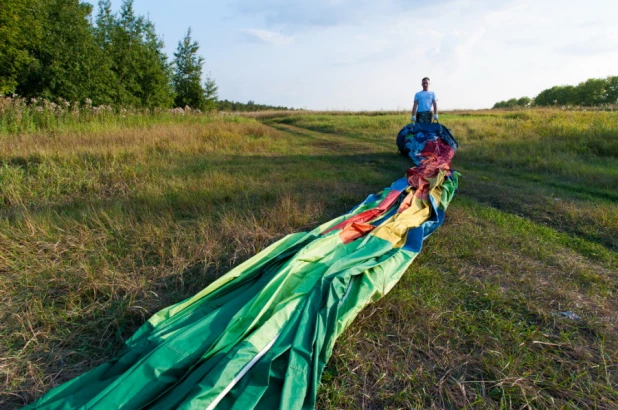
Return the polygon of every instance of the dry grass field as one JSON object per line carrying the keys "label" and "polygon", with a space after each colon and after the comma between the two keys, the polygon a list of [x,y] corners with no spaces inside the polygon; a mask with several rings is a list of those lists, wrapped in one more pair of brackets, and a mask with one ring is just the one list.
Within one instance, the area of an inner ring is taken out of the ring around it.
{"label": "dry grass field", "polygon": [[[182,115],[107,114],[42,121],[33,116],[23,128],[12,119],[0,124],[0,409],[19,408],[56,386],[110,359],[139,325],[159,309],[196,293],[217,277],[282,236],[313,227],[340,214],[403,175],[410,162],[397,154],[394,138],[409,116],[402,113],[334,113],[282,112],[240,116]],[[365,310],[340,338],[322,380],[318,407],[337,409],[477,408],[486,409],[537,408],[618,409],[618,113],[527,109],[523,111],[479,111],[444,113],[440,117],[462,145],[452,164],[461,173],[460,188],[448,210],[445,223],[426,243],[423,251],[391,293]]]}

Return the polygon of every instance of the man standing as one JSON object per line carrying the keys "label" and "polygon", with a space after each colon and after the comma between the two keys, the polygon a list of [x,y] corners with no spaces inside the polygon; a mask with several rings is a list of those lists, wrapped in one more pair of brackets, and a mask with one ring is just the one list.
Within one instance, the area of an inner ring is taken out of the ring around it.
{"label": "man standing", "polygon": [[433,117],[437,122],[438,118],[437,99],[434,92],[429,91],[430,79],[426,77],[422,79],[423,91],[420,91],[415,94],[414,103],[412,110],[411,123],[415,122],[415,120],[420,123],[432,123],[432,106],[433,108]]}

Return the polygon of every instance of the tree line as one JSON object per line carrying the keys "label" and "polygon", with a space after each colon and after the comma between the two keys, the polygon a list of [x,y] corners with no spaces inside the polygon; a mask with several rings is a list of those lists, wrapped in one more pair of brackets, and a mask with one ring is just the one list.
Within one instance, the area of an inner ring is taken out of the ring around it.
{"label": "tree line", "polygon": [[225,100],[219,100],[217,103],[217,108],[222,111],[250,112],[272,110],[295,110],[292,108],[281,106],[276,106],[261,104],[257,104],[251,100],[245,103],[231,101]]}
{"label": "tree line", "polygon": [[518,98],[513,98],[506,101],[501,101],[496,103],[492,108],[513,108],[535,106],[552,106],[556,105],[585,106],[589,107],[618,104],[618,76],[610,76],[603,79],[593,78],[589,79],[574,86],[570,85],[558,86],[543,90],[533,99],[526,97]]}
{"label": "tree line", "polygon": [[111,0],[99,0],[97,13],[93,16],[93,5],[78,0],[3,0],[0,9],[0,96],[17,95],[28,100],[40,98],[119,107],[157,108],[186,107],[202,110],[216,108],[217,85],[209,75],[203,80],[204,58],[198,54],[199,44],[191,38],[190,27],[179,44],[171,62],[163,50],[164,43],[156,32],[154,25],[147,17],[136,15],[132,0],[124,0],[118,13],[112,13]]}

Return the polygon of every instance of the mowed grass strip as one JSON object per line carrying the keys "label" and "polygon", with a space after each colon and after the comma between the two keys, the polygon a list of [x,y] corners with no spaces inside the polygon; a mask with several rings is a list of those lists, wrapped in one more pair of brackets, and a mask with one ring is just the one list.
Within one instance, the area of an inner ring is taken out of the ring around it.
{"label": "mowed grass strip", "polygon": [[[17,408],[53,387],[111,358],[130,334],[156,310],[194,294],[227,270],[289,232],[309,229],[341,213],[403,175],[410,162],[395,153],[394,137],[408,119],[408,114],[379,115],[307,113],[277,113],[248,117],[207,117],[120,128],[114,125],[72,132],[0,135],[0,303],[0,408]],[[366,309],[340,339],[324,376],[319,399],[320,408],[464,408],[615,408],[618,404],[616,306],[618,259],[616,252],[616,153],[617,117],[615,113],[545,111],[444,113],[441,118],[462,144],[453,165],[464,174],[444,226],[429,239],[419,258],[389,295]],[[563,312],[574,312],[581,320],[568,319]]]}

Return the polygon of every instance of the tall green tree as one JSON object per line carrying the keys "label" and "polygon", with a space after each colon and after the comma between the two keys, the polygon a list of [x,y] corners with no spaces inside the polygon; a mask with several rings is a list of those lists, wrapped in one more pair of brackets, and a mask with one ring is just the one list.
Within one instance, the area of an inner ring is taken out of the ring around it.
{"label": "tall green tree", "polygon": [[17,76],[18,84],[16,89],[19,94],[26,96],[41,96],[47,98],[61,97],[70,100],[79,100],[90,96],[99,69],[96,65],[93,57],[99,53],[93,38],[92,28],[89,19],[92,9],[92,5],[76,0],[40,0],[35,19],[39,22],[40,32],[34,34],[35,40],[28,45],[27,51],[32,58],[29,64],[22,68]]}
{"label": "tall green tree", "polygon": [[606,98],[606,89],[607,81],[603,79],[592,78],[581,83],[576,87],[577,99],[578,104],[586,106],[596,106],[605,102]]}
{"label": "tall green tree", "polygon": [[15,92],[18,85],[18,78],[21,72],[36,61],[32,53],[37,44],[41,41],[42,33],[40,8],[42,2],[35,0],[3,0],[0,9],[0,96]]}
{"label": "tall green tree", "polygon": [[96,21],[95,38],[98,45],[103,51],[105,58],[101,63],[104,67],[109,67],[110,74],[106,80],[106,88],[113,103],[120,106],[138,106],[151,108],[172,106],[173,92],[171,86],[171,67],[163,50],[164,44],[157,35],[153,23],[142,16],[136,16],[133,6],[133,0],[126,0],[122,3],[119,15],[114,15],[111,10],[111,0],[100,0]]}
{"label": "tall green tree", "polygon": [[563,105],[574,105],[579,103],[577,89],[573,86],[568,85],[566,86],[555,86],[549,89],[544,90],[535,97],[535,104],[540,106]]}
{"label": "tall green tree", "polygon": [[[139,64],[142,39],[142,31],[143,19],[135,15],[132,0],[124,0],[121,6],[119,16],[114,16],[110,27],[109,40],[106,51],[112,60],[112,69],[116,78],[116,82],[113,86],[114,92],[113,98],[115,104],[122,106],[140,106],[141,85],[139,79]],[[109,20],[107,3],[105,5],[105,20]]]}
{"label": "tall green tree", "polygon": [[167,56],[164,51],[164,43],[157,35],[153,23],[146,19],[143,27],[145,44],[142,56],[140,60],[140,73],[141,93],[138,94],[141,106],[149,108],[162,107],[171,107],[174,99],[174,93],[171,81],[172,69]]}
{"label": "tall green tree", "polygon": [[112,40],[115,22],[114,16],[112,12],[110,0],[99,0],[98,5],[98,9],[93,30],[94,40],[99,52],[94,59],[99,70],[97,71],[99,75],[98,81],[96,84],[96,92],[93,100],[94,104],[115,104],[117,101],[118,90],[120,86],[116,73],[113,69],[114,63],[112,52]]}
{"label": "tall green tree", "polygon": [[[112,13],[111,0],[98,0],[98,14],[92,23],[92,4],[80,0],[2,0],[0,7],[0,96],[15,92],[26,97],[62,98],[72,101],[91,99],[94,104],[112,104],[120,106],[136,106],[152,108],[173,106],[174,98],[172,83],[172,67],[164,51],[164,44],[157,34],[153,23],[146,18],[135,14],[132,0],[124,0],[118,13]],[[210,92],[209,97],[202,96],[202,102],[216,97],[216,87],[214,83],[208,85]],[[203,60],[198,60],[199,78]]]}
{"label": "tall green tree", "polygon": [[206,105],[205,91],[201,84],[202,70],[204,63],[204,58],[198,55],[199,48],[199,44],[191,39],[191,28],[189,27],[185,36],[178,44],[176,52],[174,54],[174,62],[173,85],[176,95],[174,103],[176,107],[183,107],[188,106],[192,108],[204,109]]}
{"label": "tall green tree", "polygon": [[218,98],[218,87],[215,82],[212,78],[210,74],[209,73],[204,84],[204,95],[205,99],[206,109],[211,110],[216,109]]}
{"label": "tall green tree", "polygon": [[610,104],[618,104],[618,76],[611,76],[606,79],[607,82],[606,89],[605,103]]}

